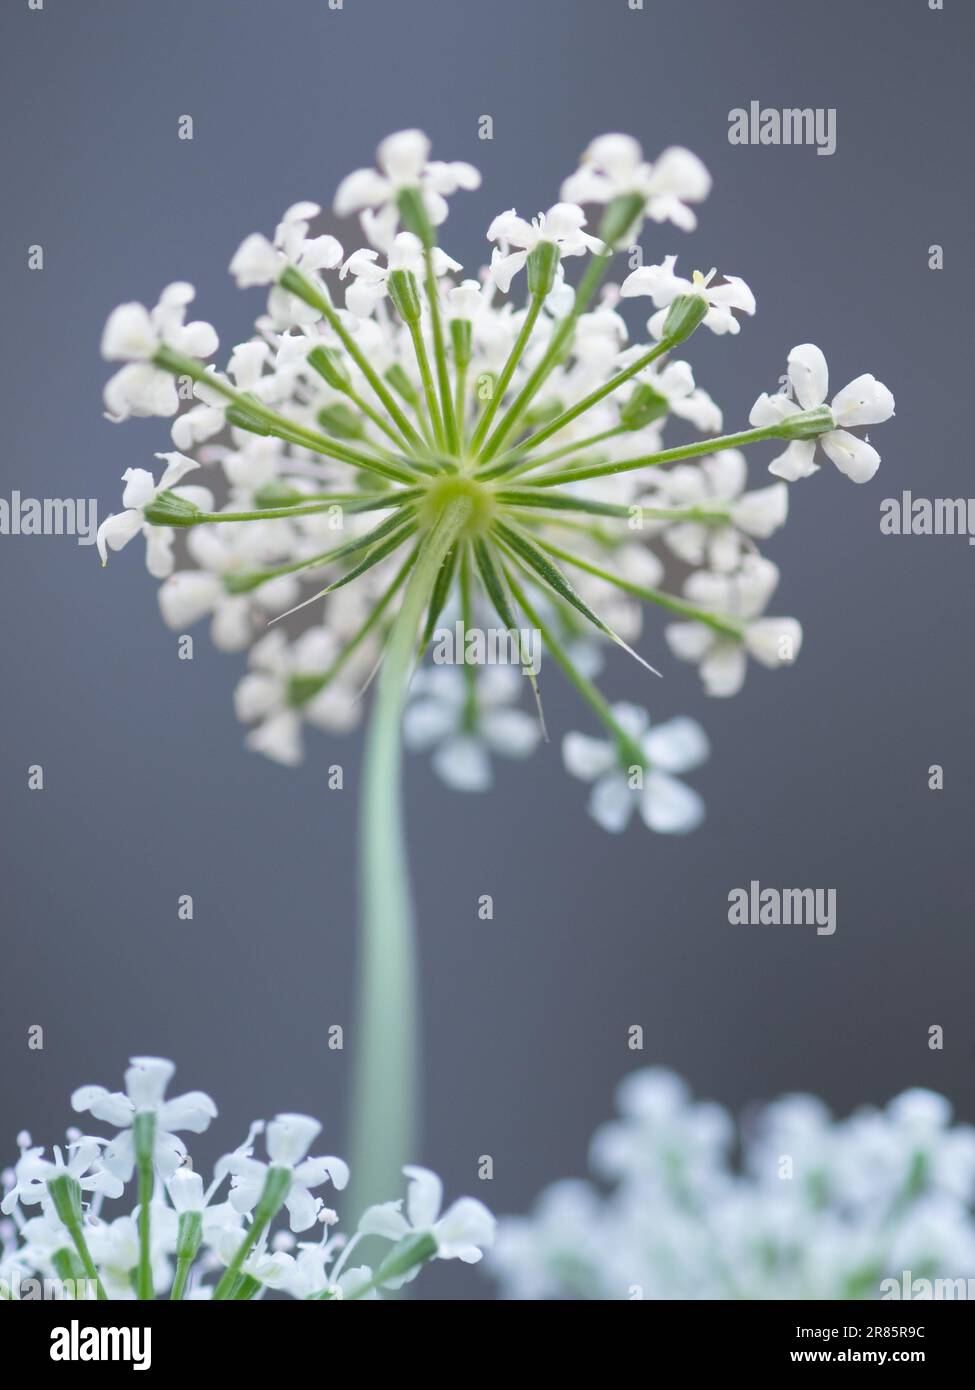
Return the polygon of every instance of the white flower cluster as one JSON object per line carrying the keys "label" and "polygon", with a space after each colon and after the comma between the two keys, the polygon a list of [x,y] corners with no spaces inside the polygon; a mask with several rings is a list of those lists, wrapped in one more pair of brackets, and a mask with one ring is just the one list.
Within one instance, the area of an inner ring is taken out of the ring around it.
{"label": "white flower cluster", "polygon": [[729,1114],[718,1105],[694,1103],[680,1078],[660,1068],[632,1073],[618,1089],[620,1117],[595,1132],[590,1165],[606,1187],[582,1180],[561,1181],[542,1193],[532,1216],[502,1220],[491,1262],[507,1297],[527,1299],[873,1299],[900,1295],[905,1270],[931,1290],[938,1279],[957,1281],[975,1277],[975,1129],[951,1125],[951,1108],[943,1097],[922,1089],[907,1090],[881,1110],[865,1108],[838,1122],[814,1096],[790,1095],[754,1114],[737,1130]]}
{"label": "white flower cluster", "polygon": [[[495,1219],[476,1198],[459,1198],[443,1212],[441,1179],[425,1168],[406,1167],[407,1199],[368,1207],[350,1237],[337,1232],[338,1215],[316,1190],[342,1191],[350,1178],[347,1164],[335,1156],[308,1157],[322,1125],[304,1114],[282,1114],[267,1123],[254,1122],[243,1144],[217,1161],[209,1186],[194,1168],[179,1132],[203,1133],[217,1113],[213,1100],[202,1091],[165,1099],[175,1066],[164,1058],[132,1058],[121,1093],[90,1084],[73,1092],[72,1107],[119,1131],[112,1140],[71,1131],[49,1160],[25,1133],[19,1136],[20,1159],[3,1177],[0,1232],[0,1299],[37,1298],[37,1288],[66,1288],[84,1298],[253,1299],[274,1291],[299,1299],[375,1299],[413,1279],[425,1263],[434,1258],[477,1262],[493,1240]],[[367,1235],[392,1242],[378,1266],[354,1265],[349,1257]],[[126,1214],[108,1215],[102,1210],[106,1200],[119,1200],[134,1177],[138,1179],[137,1206]],[[255,1140],[262,1134],[267,1158],[255,1157]],[[287,1228],[271,1229],[280,1211],[287,1212]]]}
{"label": "white flower cluster", "polygon": [[[451,546],[427,600],[421,650],[449,602],[464,621],[541,629],[546,653],[570,679],[608,735],[600,751],[589,736],[570,734],[564,749],[569,772],[597,782],[590,810],[604,827],[621,830],[636,804],[646,825],[666,833],[690,830],[701,819],[701,800],[672,778],[706,756],[705,736],[690,720],[666,721],[646,738],[647,715],[610,707],[571,655],[581,633],[628,647],[641,639],[644,612],[655,606],[671,618],[663,634],[674,656],[698,665],[706,693],[727,698],[741,689],[750,657],[768,669],[791,665],[802,646],[799,622],[769,612],[780,571],[756,549],[787,521],[789,483],[815,472],[817,448],[857,483],[871,478],[880,460],[862,430],[893,415],[892,394],[869,374],[858,377],[829,403],[826,358],[810,343],[791,351],[784,390],[758,397],[747,428],[722,437],[723,414],[678,351],[699,325],[732,338],[757,307],[752,291],[739,276],[676,272],[676,254],[636,267],[616,285],[608,276],[615,253],[667,224],[689,232],[712,180],[691,152],[671,147],[651,163],[628,135],[595,139],[549,209],[528,221],[511,208],[489,221],[490,263],[471,277],[438,244],[452,194],[480,186],[480,174],[468,163],[434,161],[424,134],[407,129],[381,142],[376,169],[360,169],[343,180],[333,202],[337,217],[358,213],[367,244],[347,254],[333,235],[311,231],[321,206],[304,200],[286,210],[271,239],[257,232],[244,239],[229,265],[239,287],[266,287],[268,300],[250,339],[233,347],[224,372],[204,363],[219,347],[210,324],[184,321],[195,290],[181,281],[166,288],[154,309],[127,303],[110,314],[101,346],[106,359],[124,363],[104,389],[108,417],[174,416],[162,476],[127,468],[122,510],[98,529],[101,559],[143,533],[164,622],[178,633],[207,618],[216,646],[249,654],[235,702],[250,747],[287,766],[300,762],[306,725],[337,733],[353,728],[409,583],[435,531],[452,516]],[[412,742],[432,750],[437,771],[455,788],[477,791],[491,784],[490,754],[523,757],[542,740],[525,728],[539,688],[476,668],[417,682]],[[769,440],[782,442],[772,484],[749,489],[744,448]],[[632,335],[621,309],[641,295],[653,303],[645,334]],[[301,607],[313,625],[266,630],[269,620]],[[664,448],[664,430],[673,418],[693,441]],[[565,272],[574,262],[584,267],[574,287]],[[197,468],[206,486],[182,482]]]}

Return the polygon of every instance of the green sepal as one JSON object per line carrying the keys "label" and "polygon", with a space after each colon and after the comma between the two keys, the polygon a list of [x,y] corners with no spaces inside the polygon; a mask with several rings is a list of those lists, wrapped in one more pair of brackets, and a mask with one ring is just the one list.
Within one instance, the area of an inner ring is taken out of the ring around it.
{"label": "green sepal", "polygon": [[626,431],[636,431],[667,415],[669,411],[669,400],[646,383],[638,383],[624,406],[620,409],[620,423]]}
{"label": "green sepal", "polygon": [[683,342],[692,335],[708,313],[710,307],[703,295],[691,293],[677,296],[672,303],[664,323],[663,337],[673,345]]}
{"label": "green sepal", "polygon": [[813,409],[789,415],[784,418],[777,431],[780,437],[791,440],[815,438],[824,433],[836,429],[836,423],[831,409],[824,404]]}
{"label": "green sepal", "polygon": [[381,1285],[391,1280],[399,1280],[419,1266],[426,1263],[436,1256],[438,1247],[435,1237],[429,1231],[405,1236],[391,1251],[377,1269],[372,1282],[376,1285]]}
{"label": "green sepal", "polygon": [[157,494],[152,501],[142,512],[146,521],[153,525],[168,527],[188,527],[199,523],[206,516],[195,503],[179,497],[168,489]]}
{"label": "green sepal", "polygon": [[333,389],[345,393],[351,388],[351,378],[342,359],[342,354],[336,349],[315,346],[308,354],[306,361]]}
{"label": "green sepal", "polygon": [[410,270],[392,270],[388,274],[386,283],[388,292],[401,319],[407,324],[418,324],[421,318],[422,308],[418,283],[415,275]]}
{"label": "green sepal", "polygon": [[341,401],[320,409],[317,414],[318,423],[330,434],[342,439],[360,439],[366,434],[362,417],[350,407]]}
{"label": "green sepal", "polygon": [[459,369],[464,370],[469,366],[472,355],[472,325],[470,321],[465,319],[450,319],[449,326],[455,364]]}
{"label": "green sepal", "polygon": [[598,230],[598,235],[609,247],[616,248],[628,241],[630,233],[635,230],[635,225],[644,213],[645,200],[642,194],[630,193],[615,197],[607,206]]}
{"label": "green sepal", "polygon": [[433,249],[436,243],[435,232],[428,215],[421,191],[418,187],[407,187],[399,190],[397,194],[397,203],[403,228],[417,236],[427,250]]}
{"label": "green sepal", "polygon": [[528,255],[527,268],[528,291],[532,298],[544,299],[552,290],[560,262],[560,248],[552,241],[540,240]]}

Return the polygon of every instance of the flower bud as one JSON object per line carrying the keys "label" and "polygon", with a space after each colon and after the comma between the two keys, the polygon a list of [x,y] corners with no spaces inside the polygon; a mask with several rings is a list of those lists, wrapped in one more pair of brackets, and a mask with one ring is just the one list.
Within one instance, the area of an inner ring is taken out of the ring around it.
{"label": "flower bud", "polygon": [[682,342],[689,338],[704,319],[709,310],[709,304],[703,296],[698,294],[677,295],[671,305],[663,327],[663,338],[675,344]]}
{"label": "flower bud", "polygon": [[196,504],[178,496],[173,492],[166,490],[156,494],[151,503],[143,509],[143,515],[146,521],[153,525],[169,527],[188,527],[197,524],[205,515]]}
{"label": "flower bud", "polygon": [[427,249],[432,249],[436,243],[435,233],[426,210],[420,189],[416,187],[401,188],[397,195],[397,203],[403,228],[417,236]]}
{"label": "flower bud", "polygon": [[364,426],[361,417],[352,409],[341,401],[320,409],[317,415],[318,422],[330,435],[345,439],[360,439],[364,434]]}
{"label": "flower bud", "polygon": [[470,321],[465,319],[452,319],[449,325],[455,364],[460,369],[465,369],[469,366],[472,355],[472,325]]}
{"label": "flower bud", "polygon": [[613,199],[607,206],[598,231],[599,238],[614,249],[626,243],[638,220],[643,214],[645,203],[642,195],[637,193],[622,194]]}
{"label": "flower bud", "polygon": [[387,279],[387,286],[390,296],[401,319],[407,324],[417,324],[421,316],[421,302],[416,278],[412,271],[405,270],[390,270]]}
{"label": "flower bud", "polygon": [[351,379],[338,350],[317,346],[308,353],[307,362],[332,388],[343,393],[347,392],[351,384]]}
{"label": "flower bud", "polygon": [[628,431],[639,430],[668,413],[669,403],[665,397],[648,385],[640,383],[636,386],[629,399],[620,411],[620,422],[623,428]]}
{"label": "flower bud", "polygon": [[541,240],[529,253],[527,261],[527,278],[529,294],[534,298],[544,299],[552,290],[560,260],[560,249],[553,241]]}

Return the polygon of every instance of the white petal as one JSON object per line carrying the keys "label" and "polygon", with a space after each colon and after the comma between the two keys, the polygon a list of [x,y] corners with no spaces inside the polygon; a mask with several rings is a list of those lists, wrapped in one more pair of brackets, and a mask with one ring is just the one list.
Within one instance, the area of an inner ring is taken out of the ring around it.
{"label": "white petal", "polygon": [[398,1241],[410,1233],[410,1225],[400,1211],[402,1200],[396,1200],[372,1206],[366,1209],[359,1221],[357,1228],[358,1234],[381,1236],[393,1241]]}
{"label": "white petal", "polygon": [[441,744],[431,759],[434,769],[446,784],[455,790],[468,792],[487,791],[493,783],[489,757],[482,741],[473,735],[458,735]]}
{"label": "white petal", "polygon": [[722,639],[717,642],[714,649],[701,664],[700,671],[707,695],[718,697],[730,697],[739,692],[744,682],[746,671],[746,658],[744,650],[738,643]]}
{"label": "white petal", "polygon": [[239,288],[274,284],[286,263],[285,259],[265,236],[255,233],[245,238],[232,259],[229,269]]}
{"label": "white petal", "polygon": [[597,781],[590,797],[588,811],[600,826],[611,833],[619,833],[625,828],[629,821],[635,805],[635,793],[628,787],[624,773],[620,772],[607,773]]}
{"label": "white petal", "polygon": [[793,482],[811,476],[820,469],[815,460],[815,440],[794,440],[787,447],[769,466],[769,472],[789,482]]}
{"label": "white petal", "polygon": [[120,305],[110,314],[104,329],[101,344],[101,355],[108,360],[128,361],[151,358],[158,346],[158,336],[153,327],[149,312],[142,304],[132,302]]}
{"label": "white petal", "polygon": [[277,1116],[268,1124],[265,1137],[268,1155],[273,1162],[293,1166],[304,1158],[311,1144],[322,1129],[320,1122],[309,1116],[298,1114],[282,1114]]}
{"label": "white petal", "polygon": [[770,536],[786,522],[788,511],[788,489],[784,481],[753,490],[743,495],[731,507],[731,518],[736,526],[750,536],[764,539]]}
{"label": "white petal", "polygon": [[802,628],[797,620],[790,618],[770,618],[758,620],[747,625],[744,635],[744,641],[749,653],[765,666],[772,668],[791,663],[798,656],[802,642]]}
{"label": "white petal", "polygon": [[837,423],[842,426],[868,425],[884,422],[894,415],[894,399],[891,392],[871,374],[865,374],[858,377],[841,390],[833,399],[832,408]]}
{"label": "white petal", "polygon": [[697,721],[687,717],[679,716],[652,727],[644,739],[643,746],[650,763],[666,772],[675,773],[685,772],[701,764],[709,756],[710,748],[707,736]]}
{"label": "white petal", "polygon": [[804,410],[812,409],[825,402],[828,392],[828,369],[825,357],[821,350],[813,344],[800,344],[791,351],[788,358],[789,377],[794,387],[797,399]]}
{"label": "white petal", "polygon": [[705,809],[703,801],[699,794],[679,780],[664,773],[650,771],[647,775],[640,803],[641,815],[647,827],[658,833],[687,833],[695,829],[704,818]]}
{"label": "white petal", "polygon": [[423,1167],[408,1165],[403,1168],[404,1175],[410,1180],[407,1195],[407,1213],[410,1223],[414,1229],[425,1230],[433,1227],[439,1215],[442,1202],[442,1184],[440,1178],[432,1171]]}
{"label": "white petal", "polygon": [[820,436],[819,441],[824,451],[841,472],[857,483],[864,483],[870,480],[876,473],[880,463],[880,455],[870,444],[845,430],[835,430]]}
{"label": "white petal", "polygon": [[142,529],[143,521],[141,512],[137,510],[130,510],[119,514],[110,515],[105,521],[101,523],[96,534],[96,545],[103,564],[107,562],[107,550],[119,551]]}
{"label": "white petal", "polygon": [[179,572],[169,577],[159,589],[158,598],[163,620],[170,629],[177,631],[192,625],[210,613],[219,602],[223,592],[223,585],[218,577],[202,571],[191,570]]}
{"label": "white petal", "polygon": [[616,757],[612,743],[606,739],[600,739],[576,732],[569,732],[563,737],[562,752],[564,766],[571,775],[586,781],[592,781],[606,772],[615,765]]}

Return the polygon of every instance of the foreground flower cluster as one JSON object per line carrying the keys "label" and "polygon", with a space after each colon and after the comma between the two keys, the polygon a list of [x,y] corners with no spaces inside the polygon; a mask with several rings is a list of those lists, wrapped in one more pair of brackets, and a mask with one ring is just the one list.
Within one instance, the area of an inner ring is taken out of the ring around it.
{"label": "foreground flower cluster", "polygon": [[[448,614],[467,631],[533,632],[602,726],[602,745],[589,734],[569,734],[563,747],[567,771],[593,784],[589,810],[606,829],[621,830],[634,811],[655,831],[689,831],[704,814],[700,797],[678,777],[708,756],[704,732],[686,717],[650,726],[645,709],[608,704],[593,682],[593,642],[634,648],[648,608],[669,616],[663,636],[676,658],[697,664],[706,693],[726,698],[741,689],[750,660],[774,670],[796,660],[803,636],[798,621],[774,614],[779,571],[756,547],[784,525],[791,483],[816,471],[819,451],[856,483],[871,478],[880,460],[863,431],[893,415],[893,396],[872,375],[860,375],[831,398],[823,351],[808,342],[791,350],[783,389],[757,398],[747,427],[723,434],[723,415],[679,352],[697,328],[732,337],[757,307],[751,288],[736,275],[679,271],[672,252],[644,265],[639,240],[647,223],[651,260],[664,229],[691,230],[712,181],[698,158],[672,147],[651,164],[629,136],[595,139],[552,207],[528,221],[511,208],[489,222],[490,264],[472,277],[439,245],[451,195],[479,187],[480,175],[469,163],[433,161],[423,133],[405,130],[382,141],[376,169],[359,169],[340,184],[333,207],[339,217],[358,213],[368,245],[347,253],[332,235],[312,233],[320,205],[302,201],[286,210],[272,238],[250,234],[229,263],[238,285],[268,291],[252,338],[233,347],[224,371],[206,363],[219,346],[210,324],[186,320],[195,290],[185,282],[168,285],[154,308],[124,303],[107,320],[103,356],[123,364],[104,389],[108,417],[171,416],[173,450],[159,454],[161,475],[129,467],[121,511],[98,529],[102,560],[142,533],[165,622],[177,632],[207,618],[217,646],[250,653],[234,702],[252,748],[288,766],[301,760],[305,726],[343,732],[354,725],[397,613],[405,613],[420,657]],[[514,680],[496,679],[475,661],[416,691],[424,709],[409,724],[447,782],[469,791],[490,786],[492,755],[525,757],[544,733],[534,669],[525,680],[515,659]],[[777,446],[772,483],[749,488],[744,450],[769,440]],[[650,301],[645,334],[632,338],[621,308],[629,300]],[[269,620],[298,608],[309,626],[268,628]],[[664,431],[673,420],[694,439],[665,449]],[[609,267],[624,250],[631,270],[614,284]],[[574,288],[565,273],[575,261],[583,266]]]}
{"label": "foreground flower cluster", "polygon": [[[118,1131],[114,1138],[93,1137],[74,1129],[49,1158],[22,1133],[17,1167],[3,1175],[0,1235],[0,1299],[35,1298],[44,1289],[59,1296],[123,1299],[181,1298],[247,1300],[275,1290],[299,1299],[376,1299],[412,1280],[424,1264],[435,1258],[476,1262],[493,1239],[495,1220],[479,1200],[461,1197],[443,1212],[440,1178],[426,1168],[406,1167],[407,1199],[372,1206],[363,1213],[351,1238],[337,1231],[338,1214],[325,1201],[348,1184],[349,1170],[340,1158],[307,1156],[322,1127],[307,1115],[287,1114],[253,1124],[243,1144],[218,1160],[208,1187],[193,1166],[179,1133],[205,1131],[217,1112],[211,1097],[199,1091],[165,1099],[175,1065],[162,1058],[132,1058],[122,1093],[91,1084],[74,1091],[71,1107]],[[390,1243],[377,1266],[370,1267],[350,1259],[364,1237],[380,1237]],[[138,1204],[126,1215],[104,1215],[103,1202],[122,1198],[135,1178]],[[262,1136],[267,1158],[256,1157],[257,1137]],[[287,1216],[287,1227],[272,1230],[278,1214]]]}
{"label": "foreground flower cluster", "polygon": [[502,1221],[491,1262],[506,1294],[513,1298],[656,1299],[877,1299],[887,1297],[936,1297],[937,1281],[975,1278],[975,1129],[950,1125],[951,1106],[936,1093],[918,1089],[905,1092],[883,1110],[863,1109],[844,1121],[834,1121],[821,1101],[801,1094],[784,1098],[751,1117],[737,1132],[731,1117],[718,1105],[694,1103],[682,1082],[667,1070],[651,1069],[629,1075],[618,1090],[620,1117],[596,1131],[591,1148],[591,1167],[610,1190],[582,1180],[558,1182],[542,1194],[531,1217]]}

